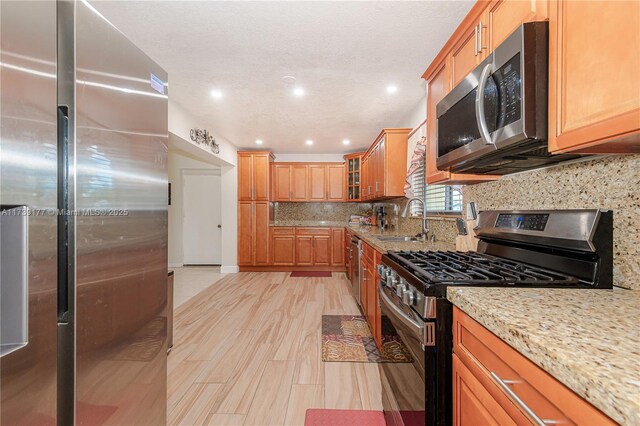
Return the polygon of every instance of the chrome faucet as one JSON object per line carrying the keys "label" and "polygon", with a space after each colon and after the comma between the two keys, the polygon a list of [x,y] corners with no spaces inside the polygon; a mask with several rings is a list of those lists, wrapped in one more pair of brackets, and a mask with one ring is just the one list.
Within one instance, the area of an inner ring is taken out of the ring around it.
{"label": "chrome faucet", "polygon": [[422,229],[422,233],[417,235],[426,240],[429,233],[429,227],[427,219],[426,207],[426,203],[422,198],[414,197],[409,199],[402,213],[402,217],[406,219],[410,207],[412,202],[417,201],[422,204],[423,220]]}

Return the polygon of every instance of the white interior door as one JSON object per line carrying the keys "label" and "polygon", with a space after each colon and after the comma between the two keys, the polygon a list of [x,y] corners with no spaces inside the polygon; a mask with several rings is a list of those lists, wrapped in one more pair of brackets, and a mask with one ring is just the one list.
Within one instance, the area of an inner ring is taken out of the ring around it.
{"label": "white interior door", "polygon": [[183,264],[188,265],[219,265],[221,261],[221,177],[208,171],[184,171],[183,178]]}

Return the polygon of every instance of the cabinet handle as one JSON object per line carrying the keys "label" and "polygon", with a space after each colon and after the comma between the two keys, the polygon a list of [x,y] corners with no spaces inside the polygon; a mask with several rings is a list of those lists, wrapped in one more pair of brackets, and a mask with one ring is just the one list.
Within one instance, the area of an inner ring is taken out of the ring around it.
{"label": "cabinet handle", "polygon": [[474,28],[474,56],[478,56],[478,26],[477,24]]}
{"label": "cabinet handle", "polygon": [[480,21],[478,25],[478,30],[477,35],[478,33],[477,40],[478,45],[477,48],[478,54],[481,54],[482,52],[486,47],[483,46],[483,42],[482,37],[483,39],[482,32],[483,28],[487,27],[483,25],[481,21]]}
{"label": "cabinet handle", "polygon": [[509,397],[514,403],[520,407],[534,424],[538,426],[545,426],[551,424],[558,424],[561,422],[554,420],[542,419],[536,415],[534,411],[521,400],[517,395],[508,385],[513,384],[522,383],[518,380],[503,380],[494,372],[490,372],[490,374],[493,379],[498,385]]}
{"label": "cabinet handle", "polygon": [[375,183],[375,190],[376,194],[378,191],[379,183],[377,180]]}

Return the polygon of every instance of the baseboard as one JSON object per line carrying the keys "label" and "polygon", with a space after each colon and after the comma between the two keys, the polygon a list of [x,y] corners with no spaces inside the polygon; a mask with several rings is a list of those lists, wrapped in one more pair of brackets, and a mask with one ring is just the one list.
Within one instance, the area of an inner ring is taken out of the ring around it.
{"label": "baseboard", "polygon": [[238,273],[239,271],[239,267],[237,266],[221,266],[220,271],[222,273]]}
{"label": "baseboard", "polygon": [[346,268],[343,266],[280,266],[266,265],[264,266],[240,266],[240,272],[282,272],[305,271],[321,271],[342,272],[346,272]]}
{"label": "baseboard", "polygon": [[177,268],[185,266],[181,263],[169,263],[168,266],[170,268]]}

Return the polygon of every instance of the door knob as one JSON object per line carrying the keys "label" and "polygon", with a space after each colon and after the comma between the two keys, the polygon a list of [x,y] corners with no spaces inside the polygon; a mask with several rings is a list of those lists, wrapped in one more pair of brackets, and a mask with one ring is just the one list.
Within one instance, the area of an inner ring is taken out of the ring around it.
{"label": "door knob", "polygon": [[218,223],[217,228],[221,229],[222,228],[220,223],[219,225]]}

